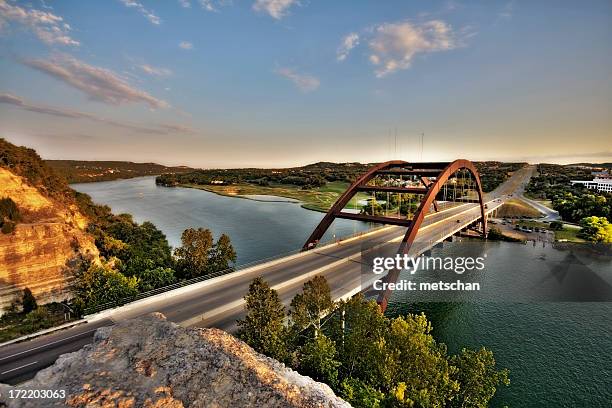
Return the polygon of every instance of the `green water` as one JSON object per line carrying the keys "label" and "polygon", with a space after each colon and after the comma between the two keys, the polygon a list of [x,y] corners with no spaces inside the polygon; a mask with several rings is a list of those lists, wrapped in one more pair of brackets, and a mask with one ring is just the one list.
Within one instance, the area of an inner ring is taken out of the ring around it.
{"label": "green water", "polygon": [[545,260],[567,258],[567,251],[552,248],[508,243],[480,243],[467,246],[461,244],[449,244],[437,252],[444,255],[487,254],[487,269],[476,279],[482,283],[484,293],[478,297],[470,295],[452,302],[428,302],[411,293],[397,291],[391,299],[388,314],[393,315],[409,312],[425,312],[434,325],[434,337],[448,345],[449,353],[456,353],[464,347],[473,348],[485,346],[493,351],[498,365],[510,369],[511,386],[500,388],[491,405],[495,407],[612,407],[612,303],[603,301],[556,301],[567,297],[567,286],[576,287],[578,282],[590,281],[593,286],[582,289],[598,292],[612,284],[610,263],[581,254],[581,258],[589,269],[580,268],[560,273]]}

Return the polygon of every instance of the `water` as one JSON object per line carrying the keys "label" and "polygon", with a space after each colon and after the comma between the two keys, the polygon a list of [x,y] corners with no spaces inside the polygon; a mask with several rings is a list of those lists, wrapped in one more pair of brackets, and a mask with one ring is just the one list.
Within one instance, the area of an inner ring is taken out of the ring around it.
{"label": "water", "polygon": [[[549,247],[544,248],[509,243],[475,242],[470,245],[452,243],[433,251],[447,256],[476,256],[487,253],[487,269],[478,279],[483,285],[482,293],[456,299],[463,302],[444,303],[427,301],[405,292],[396,292],[390,302],[388,314],[424,311],[434,324],[434,334],[437,339],[447,344],[452,354],[464,347],[477,348],[485,346],[493,350],[498,366],[510,369],[511,386],[500,388],[491,406],[496,407],[612,407],[612,302],[552,301],[556,299],[576,300],[567,291],[568,286],[574,287],[580,282],[586,282],[589,292],[612,284],[609,265],[578,255],[590,268],[572,273],[554,271],[549,262],[567,259],[567,253]],[[201,190],[157,187],[152,176],[136,179],[73,185],[76,190],[90,194],[95,202],[109,205],[116,212],[132,213],[136,221],[150,220],[164,232],[173,246],[180,245],[180,233],[187,227],[203,227],[211,229],[216,236],[227,233],[235,244],[241,264],[298,249],[324,214],[304,210],[296,203],[256,201],[220,196]],[[339,237],[367,229],[369,225],[338,219],[326,240],[334,233]],[[533,301],[539,297],[547,301]]]}
{"label": "water", "polygon": [[[583,253],[538,246],[509,243],[472,241],[468,243],[445,244],[444,248],[434,250],[431,256],[477,256],[486,254],[486,269],[473,279],[481,283],[481,293],[463,292],[451,302],[429,301],[430,295],[413,292],[395,292],[386,311],[392,316],[409,312],[417,313],[424,312],[432,322],[436,339],[447,344],[450,353],[458,353],[464,347],[476,349],[484,346],[493,350],[498,366],[510,369],[511,386],[499,388],[491,406],[496,407],[612,407],[612,306],[611,300],[612,268],[609,259],[598,259]],[[560,299],[607,300],[603,301],[555,301]],[[399,278],[411,279],[408,274]],[[419,271],[424,274],[436,272]]]}
{"label": "water", "polygon": [[[195,189],[157,186],[154,177],[141,177],[132,179],[104,182],[73,184],[71,187],[80,192],[89,194],[96,203],[109,205],[114,213],[131,213],[137,222],[150,221],[165,233],[170,244],[174,247],[180,246],[180,236],[185,229],[202,227],[210,229],[216,237],[224,233],[230,237],[238,256],[238,265],[268,258],[300,249],[310,234],[325,214],[304,209],[296,202],[264,202],[262,196],[255,200],[222,196],[209,192]],[[337,220],[322,239],[322,242],[337,237],[347,236],[371,228],[371,224],[348,220]]]}

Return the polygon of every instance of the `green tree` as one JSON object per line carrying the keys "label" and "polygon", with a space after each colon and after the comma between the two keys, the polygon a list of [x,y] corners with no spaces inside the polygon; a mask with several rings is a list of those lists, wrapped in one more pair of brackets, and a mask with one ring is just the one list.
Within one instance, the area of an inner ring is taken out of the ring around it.
{"label": "green tree", "polygon": [[381,408],[383,403],[386,398],[385,394],[373,387],[356,378],[350,378],[350,377],[343,380],[340,386],[340,395],[355,408]]}
{"label": "green tree", "polygon": [[246,315],[244,319],[237,322],[239,329],[237,336],[259,352],[282,361],[287,357],[286,345],[287,331],[283,323],[285,316],[285,309],[280,300],[277,291],[271,289],[267,282],[264,281],[262,277],[257,277],[250,285],[247,295],[244,298],[246,302]]}
{"label": "green tree", "polygon": [[206,274],[209,270],[209,260],[213,244],[213,238],[210,230],[201,228],[196,229],[190,228],[183,232],[181,238],[182,246],[175,249],[174,254],[177,259],[177,271],[181,277],[187,279],[200,276]]}
{"label": "green tree", "polygon": [[38,307],[36,300],[32,293],[30,289],[26,287],[23,291],[23,296],[21,302],[23,310],[23,312],[27,314],[34,310]]}
{"label": "green tree", "polygon": [[303,287],[303,292],[295,295],[290,305],[291,309],[289,314],[294,324],[299,331],[312,327],[314,331],[315,338],[321,331],[321,319],[322,315],[327,315],[332,309],[334,304],[331,298],[331,293],[330,288],[326,280],[323,276],[317,275],[311,280],[305,283]]}
{"label": "green tree", "polygon": [[80,263],[74,272],[75,278],[75,282],[73,286],[74,300],[75,306],[82,311],[89,308],[111,302],[117,302],[135,296],[138,292],[138,279],[135,277],[127,277],[113,268],[114,259],[109,260],[111,261],[100,264],[89,262]]}
{"label": "green tree", "polygon": [[144,271],[138,275],[139,281],[139,285],[138,287],[141,292],[144,292],[158,288],[170,285],[176,282],[175,272],[170,268],[157,267],[153,269],[148,269]]}
{"label": "green tree", "polygon": [[605,217],[592,216],[583,218],[580,222],[582,228],[579,234],[579,236],[592,242],[605,243],[612,243],[612,226]]}
{"label": "green tree", "polygon": [[210,272],[215,272],[228,269],[236,262],[237,255],[231,243],[229,236],[225,234],[222,234],[214,245],[211,252],[209,261],[210,267]]}
{"label": "green tree", "polygon": [[386,366],[387,357],[385,353],[385,337],[387,320],[374,300],[367,301],[361,293],[346,302],[341,302],[336,309],[329,332],[330,338],[335,342],[341,364],[340,371],[341,379],[351,377],[360,379],[364,383],[376,387],[389,382],[389,373]]}
{"label": "green tree", "polygon": [[300,356],[298,369],[301,373],[310,377],[318,381],[324,382],[336,389],[338,378],[338,369],[341,364],[337,359],[337,352],[334,342],[323,334],[321,334],[316,337],[308,341],[300,350]]}
{"label": "green tree", "polygon": [[504,369],[499,371],[496,370],[496,364],[492,352],[484,347],[477,351],[467,349],[463,349],[460,354],[452,357],[451,364],[458,368],[455,378],[460,384],[459,390],[452,402],[451,406],[461,408],[485,408],[489,406],[489,402],[493,397],[499,385],[509,385],[508,370]]}
{"label": "green tree", "polygon": [[396,400],[404,405],[410,405],[429,407],[445,407],[459,389],[459,383],[452,378],[457,370],[447,360],[446,345],[437,343],[431,334],[432,327],[424,314],[418,315],[409,314],[404,317],[397,317],[390,322],[389,328],[386,338],[386,354],[390,357],[387,362],[391,382],[387,385]]}

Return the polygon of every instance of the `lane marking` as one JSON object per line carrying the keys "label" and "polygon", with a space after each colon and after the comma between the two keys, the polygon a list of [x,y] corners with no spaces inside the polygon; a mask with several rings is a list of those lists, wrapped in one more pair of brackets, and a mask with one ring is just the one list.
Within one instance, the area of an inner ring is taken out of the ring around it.
{"label": "lane marking", "polygon": [[0,357],[0,361],[8,359],[12,357],[31,352],[32,351],[42,348],[44,348],[50,345],[57,343],[88,333],[98,330],[96,329],[98,328],[94,329],[77,334],[60,339],[56,340],[52,342],[46,343],[42,345],[26,350],[17,353],[1,358]]}
{"label": "lane marking", "polygon": [[26,364],[23,365],[0,373],[0,375],[2,375],[21,369],[38,363],[38,361],[34,361],[34,362]]}

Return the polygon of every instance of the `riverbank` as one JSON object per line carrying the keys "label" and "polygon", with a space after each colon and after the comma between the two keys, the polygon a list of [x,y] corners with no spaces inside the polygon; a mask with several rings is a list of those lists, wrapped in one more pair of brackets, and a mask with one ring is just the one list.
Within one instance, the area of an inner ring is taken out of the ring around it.
{"label": "riverbank", "polygon": [[[222,196],[247,199],[257,201],[272,201],[262,199],[261,196],[274,197],[279,197],[292,200],[300,204],[302,208],[309,210],[320,212],[327,212],[343,192],[348,188],[349,184],[345,182],[329,182],[324,186],[319,188],[303,190],[298,186],[282,184],[263,186],[251,184],[211,185],[187,184],[180,184],[176,187],[192,188],[211,192]],[[348,209],[352,207],[356,208],[360,207],[359,201],[368,198],[367,194],[359,193],[347,204]]]}

